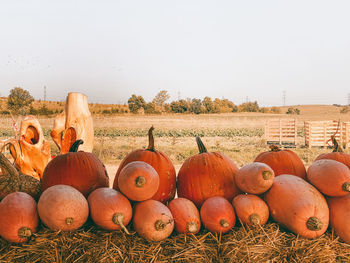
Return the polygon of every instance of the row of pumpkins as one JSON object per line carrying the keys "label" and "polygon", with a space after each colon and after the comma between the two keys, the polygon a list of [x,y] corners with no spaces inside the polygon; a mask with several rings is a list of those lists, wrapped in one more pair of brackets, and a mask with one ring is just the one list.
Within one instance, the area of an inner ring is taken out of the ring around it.
{"label": "row of pumpkins", "polygon": [[[198,232],[203,224],[205,228],[214,233],[224,233],[230,230],[238,219],[244,224],[253,225],[264,225],[269,217],[296,234],[306,238],[315,238],[321,236],[327,229],[330,221],[331,226],[343,241],[350,243],[350,226],[346,222],[350,213],[350,155],[343,153],[334,138],[335,152],[319,155],[306,171],[302,160],[293,152],[272,146],[270,151],[259,154],[253,162],[238,169],[233,161],[220,152],[208,152],[200,138],[196,138],[199,154],[189,157],[180,168],[177,178],[173,164],[167,156],[154,148],[153,127],[149,130],[149,145],[147,149],[136,150],[127,155],[120,165],[115,177],[113,188],[109,188],[109,179],[103,163],[92,153],[77,151],[82,140],[77,140],[72,146],[69,153],[57,156],[49,162],[40,181],[30,176],[20,174],[4,156],[0,153],[0,164],[2,168],[0,189],[0,236],[11,242],[25,242],[37,229],[39,218],[49,229],[69,231],[77,229],[85,223],[89,215],[96,225],[108,230],[122,229],[128,233],[127,225],[133,219],[133,227],[139,235],[148,240],[157,241],[167,238],[175,228],[178,233],[194,234]],[[174,199],[176,190],[179,197]]]}

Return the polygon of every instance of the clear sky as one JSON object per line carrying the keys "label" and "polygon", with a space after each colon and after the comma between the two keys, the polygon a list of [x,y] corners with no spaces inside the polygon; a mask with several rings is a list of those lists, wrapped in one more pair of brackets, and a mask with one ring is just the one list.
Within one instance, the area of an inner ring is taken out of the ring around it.
{"label": "clear sky", "polygon": [[138,0],[111,1],[103,0],[58,0],[54,1],[40,0],[0,0],[0,96],[8,96],[10,89],[17,86],[28,90],[37,99],[43,99],[46,85],[48,100],[64,100],[68,92],[77,91],[87,94],[90,102],[109,103],[125,103],[132,94],[142,95],[148,102],[161,90],[167,90],[171,96],[170,101],[188,97],[202,99],[206,96],[231,99],[235,104],[257,100],[260,106],[283,105],[283,91],[286,91],[286,105],[307,104],[347,104],[350,91],[350,0],[287,0]]}

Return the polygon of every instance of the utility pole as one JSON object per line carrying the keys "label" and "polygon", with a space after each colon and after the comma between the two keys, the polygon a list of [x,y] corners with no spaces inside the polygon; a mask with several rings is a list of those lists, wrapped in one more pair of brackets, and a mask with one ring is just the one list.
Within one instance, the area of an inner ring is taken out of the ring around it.
{"label": "utility pole", "polygon": [[286,91],[283,91],[283,106],[286,106]]}
{"label": "utility pole", "polygon": [[45,102],[47,97],[46,96],[46,86],[44,86],[44,100]]}
{"label": "utility pole", "polygon": [[350,93],[348,93],[348,105],[350,105]]}

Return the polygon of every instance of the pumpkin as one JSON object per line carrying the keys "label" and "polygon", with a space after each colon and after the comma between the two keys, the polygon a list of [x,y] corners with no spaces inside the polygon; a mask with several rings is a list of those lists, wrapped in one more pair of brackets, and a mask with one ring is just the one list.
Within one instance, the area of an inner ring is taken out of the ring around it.
{"label": "pumpkin", "polygon": [[140,161],[135,161],[127,164],[121,171],[118,178],[118,185],[121,192],[125,195],[131,200],[136,201],[143,201],[152,198],[157,191],[159,186],[159,175],[153,167],[147,163]]}
{"label": "pumpkin", "polygon": [[114,179],[113,188],[119,190],[118,182],[118,178],[121,171],[128,163],[135,161],[142,161],[147,163],[151,165],[157,172],[159,176],[159,186],[157,191],[151,199],[160,201],[164,203],[174,199],[176,190],[176,172],[174,166],[169,158],[162,152],[155,149],[154,142],[153,131],[154,129],[152,125],[148,132],[149,144],[147,149],[139,149],[132,152],[127,155],[123,160],[119,166]]}
{"label": "pumpkin", "polygon": [[175,224],[175,228],[178,233],[187,234],[195,234],[199,232],[201,225],[200,216],[199,212],[197,208],[192,201],[185,198],[177,198],[169,202],[168,206],[173,216]]}
{"label": "pumpkin", "polygon": [[234,209],[229,201],[223,197],[219,196],[214,196],[216,197],[211,197],[205,200],[200,210],[200,214],[202,222],[205,228],[214,233],[225,233],[229,231],[234,225],[236,220],[235,215]]}
{"label": "pumpkin", "polygon": [[1,170],[0,175],[0,200],[9,194],[15,192],[24,192],[28,194],[37,200],[41,193],[41,185],[40,181],[33,177],[28,175],[21,174],[11,163],[1,152],[0,154],[0,166]]}
{"label": "pumpkin", "polygon": [[43,192],[38,202],[38,210],[39,216],[42,221],[46,226],[52,230],[59,230],[68,231],[75,230],[81,227],[86,221],[89,214],[89,210],[88,203],[84,196],[76,189],[70,186],[66,185],[55,185],[50,187]]}
{"label": "pumpkin", "polygon": [[81,151],[77,152],[79,145],[84,142],[81,140],[77,140],[72,146],[68,153],[57,156],[49,162],[44,171],[42,182],[42,191],[43,191],[52,186],[62,184],[72,186],[78,190],[86,197],[94,190],[101,187],[109,187],[109,178],[104,165],[95,155],[89,152],[83,152]]}
{"label": "pumpkin", "polygon": [[334,230],[337,235],[345,242],[349,244],[350,244],[350,227],[348,221],[348,220],[350,216],[350,194],[340,197],[330,197],[327,199],[329,207],[330,213],[330,224],[331,226]]}
{"label": "pumpkin", "polygon": [[336,137],[332,135],[331,138],[332,141],[334,146],[333,150],[331,153],[327,153],[321,154],[315,159],[315,161],[323,159],[331,159],[340,162],[344,164],[349,168],[350,168],[350,154],[344,153],[341,147],[338,143],[335,138]]}
{"label": "pumpkin", "polygon": [[321,236],[327,229],[329,221],[329,211],[326,200],[318,190],[306,181],[297,176],[285,174],[276,177],[272,186],[265,194],[265,200],[269,208],[270,214],[274,220],[294,233],[306,238],[315,238]]}
{"label": "pumpkin", "polygon": [[309,182],[313,185],[321,192],[326,195],[331,196],[342,196],[347,195],[350,191],[350,169],[344,164],[340,162],[334,160],[328,159],[321,159],[316,161],[310,165],[307,171],[307,178]]}
{"label": "pumpkin", "polygon": [[88,200],[89,207],[90,211],[90,215],[95,224],[104,229],[109,230],[116,230],[123,229],[127,233],[129,233],[125,226],[129,223],[132,217],[132,208],[130,203],[128,199],[123,195],[119,192],[113,189],[103,187],[105,188],[99,188],[90,193]]}
{"label": "pumpkin", "polygon": [[37,210],[37,206],[35,200],[31,196],[26,193],[22,192],[14,192],[7,195],[0,203],[0,235],[9,242],[20,243],[27,241],[31,234],[36,232],[39,220]]}
{"label": "pumpkin", "polygon": [[186,159],[184,163],[179,170],[177,182],[178,192],[178,196],[186,198],[194,202],[197,207],[200,207],[204,201],[210,197],[217,196],[222,196],[231,202],[234,196],[240,193],[239,189],[236,186],[234,178],[238,170],[238,169],[234,162],[220,152],[208,152],[201,140],[200,137],[196,137],[199,153]]}
{"label": "pumpkin", "polygon": [[274,171],[267,164],[259,162],[253,162],[253,163],[246,165],[239,169],[235,176],[235,182],[238,188],[242,191],[246,193],[255,194],[261,194],[265,192],[272,186],[274,178]]}
{"label": "pumpkin", "polygon": [[232,203],[238,219],[240,220],[242,224],[246,224],[251,226],[258,225],[264,225],[267,221],[269,217],[269,209],[266,203],[259,197],[255,195],[249,194],[241,194],[234,198]]}
{"label": "pumpkin", "polygon": [[150,241],[159,241],[164,239],[168,237],[172,233],[174,226],[174,220],[169,208],[159,201],[150,199],[136,204],[134,208],[133,226],[137,233],[142,237]]}
{"label": "pumpkin", "polygon": [[306,170],[304,165],[302,161],[297,154],[290,150],[286,149],[287,150],[282,150],[275,145],[271,145],[270,148],[272,150],[265,152],[261,153],[255,158],[254,162],[261,162],[266,164],[271,167],[274,172],[275,176],[278,176],[282,174],[288,174],[295,175],[301,178],[306,179]]}

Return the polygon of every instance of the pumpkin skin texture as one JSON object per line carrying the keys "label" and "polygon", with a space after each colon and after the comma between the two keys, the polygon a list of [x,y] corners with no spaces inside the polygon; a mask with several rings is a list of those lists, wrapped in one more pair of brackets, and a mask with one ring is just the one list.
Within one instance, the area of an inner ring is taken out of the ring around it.
{"label": "pumpkin skin texture", "polygon": [[307,171],[307,178],[309,182],[313,185],[322,193],[328,196],[343,196],[349,194],[350,190],[350,169],[344,164],[334,160],[326,159],[323,159],[316,161],[310,165]]}
{"label": "pumpkin skin texture", "polygon": [[136,204],[134,208],[133,226],[137,233],[142,237],[150,241],[159,241],[164,239],[168,237],[172,232],[174,228],[174,222],[173,217],[168,207],[159,201],[153,200],[150,199]]}
{"label": "pumpkin skin texture", "polygon": [[307,182],[299,177],[292,175],[285,174],[276,177],[272,186],[265,194],[265,200],[269,208],[270,214],[274,220],[296,234],[306,238],[315,238],[321,236],[327,229],[329,221],[329,211],[326,200],[323,196],[317,189]]}
{"label": "pumpkin skin texture", "polygon": [[139,161],[133,161],[135,162],[128,163],[121,171],[118,178],[118,185],[121,192],[125,195],[131,200],[136,201],[143,201],[152,198],[157,191],[159,186],[159,175],[153,167],[147,163]]}
{"label": "pumpkin skin texture", "polygon": [[179,170],[177,182],[178,190],[178,196],[186,198],[194,202],[197,207],[200,207],[207,198],[215,196],[222,196],[231,202],[234,196],[238,195],[240,192],[235,183],[234,177],[238,170],[238,169],[234,162],[223,154],[218,152],[208,152],[198,136],[196,139],[199,150],[200,153],[187,159]]}
{"label": "pumpkin skin texture", "polygon": [[177,198],[169,202],[168,206],[173,216],[175,224],[175,228],[178,233],[187,234],[195,234],[199,232],[201,225],[200,216],[199,212],[197,208],[192,201],[184,198]]}
{"label": "pumpkin skin texture", "polygon": [[113,187],[114,189],[119,190],[118,182],[118,178],[121,171],[128,163],[135,161],[141,161],[145,162],[149,164],[155,169],[159,176],[159,186],[157,192],[150,198],[165,203],[173,199],[174,199],[176,190],[176,172],[174,166],[171,161],[163,152],[155,150],[153,132],[153,125],[149,130],[148,134],[149,138],[149,144],[147,149],[139,149],[132,152],[127,155],[123,160],[119,166],[114,180]]}
{"label": "pumpkin skin texture", "polygon": [[223,197],[219,196],[214,196],[216,197],[211,197],[206,200],[203,204],[200,210],[201,219],[203,224],[210,232],[217,233],[225,233],[229,231],[235,224],[235,219],[236,221],[234,209],[229,201]]}
{"label": "pumpkin skin texture", "polygon": [[261,194],[265,192],[272,186],[274,178],[274,172],[267,164],[258,162],[253,162],[253,163],[246,165],[239,169],[235,176],[235,181],[238,188],[242,191],[246,193],[255,194]]}
{"label": "pumpkin skin texture", "polygon": [[39,216],[42,221],[46,226],[52,230],[59,230],[68,231],[75,230],[81,227],[86,221],[89,214],[89,209],[87,200],[85,198],[79,191],[72,187],[67,185],[56,185],[49,188],[43,192],[38,202],[38,210]]}
{"label": "pumpkin skin texture", "polygon": [[88,198],[88,202],[90,211],[90,215],[95,224],[104,229],[109,230],[118,230],[122,229],[128,233],[128,231],[124,226],[128,225],[132,217],[132,208],[129,200],[123,195],[119,192],[111,188],[98,188],[91,193]]}
{"label": "pumpkin skin texture", "polygon": [[271,167],[274,172],[275,176],[278,176],[282,174],[288,174],[295,175],[301,178],[306,180],[306,170],[304,165],[302,161],[298,155],[292,151],[287,149],[283,150],[279,149],[277,146],[274,145],[270,146],[271,151],[261,153],[255,158],[254,162],[261,162],[266,164]]}
{"label": "pumpkin skin texture", "polygon": [[269,209],[266,203],[259,197],[255,195],[249,194],[242,194],[235,197],[232,202],[238,219],[243,223],[251,226],[258,225],[264,225],[267,221],[269,217]]}
{"label": "pumpkin skin texture", "polygon": [[37,231],[37,227],[39,222],[39,219],[37,211],[37,206],[35,200],[31,196],[26,193],[22,192],[15,192],[10,194],[9,194],[1,201],[0,206],[0,235],[9,242],[20,243],[27,241],[30,236]]}
{"label": "pumpkin skin texture", "polygon": [[83,151],[76,152],[79,146],[82,142],[82,140],[78,140],[71,146],[71,152],[57,156],[49,162],[44,171],[42,181],[42,191],[43,191],[52,186],[62,184],[72,186],[78,190],[86,197],[94,190],[101,187],[109,187],[109,178],[104,165],[94,154],[87,152],[81,152]]}
{"label": "pumpkin skin texture", "polygon": [[327,198],[328,203],[330,212],[330,224],[331,226],[339,237],[345,242],[349,244],[350,244],[350,227],[348,221],[349,223],[350,209],[350,194],[348,194],[348,195],[340,197],[331,197]]}

